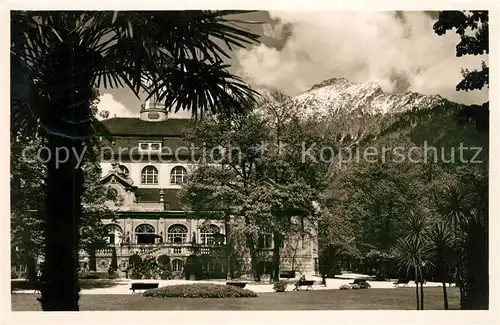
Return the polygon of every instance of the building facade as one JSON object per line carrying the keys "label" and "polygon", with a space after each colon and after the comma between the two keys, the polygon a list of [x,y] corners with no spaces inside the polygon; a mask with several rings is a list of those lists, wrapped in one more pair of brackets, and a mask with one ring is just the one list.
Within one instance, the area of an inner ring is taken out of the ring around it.
{"label": "building facade", "polygon": [[[168,116],[164,109],[146,102],[142,107],[139,118],[114,117],[103,121],[111,136],[109,145],[103,149],[105,160],[102,164],[103,176],[101,182],[116,194],[117,202],[113,203],[117,213],[117,217],[103,220],[109,231],[109,246],[96,252],[97,271],[107,271],[111,264],[112,250],[116,251],[119,275],[126,277],[131,255],[137,255],[143,259],[147,257],[154,258],[164,255],[169,257],[174,277],[182,277],[184,267],[189,256],[193,254],[195,246],[198,254],[206,256],[216,255],[225,244],[225,226],[223,221],[188,218],[178,198],[179,191],[188,180],[188,175],[197,167],[191,154],[190,145],[183,138],[183,131],[190,127],[192,121]],[[281,253],[281,270],[296,270],[300,273],[313,274],[317,268],[317,243],[313,228],[309,235],[285,239]],[[260,234],[258,242],[259,267],[262,274],[266,275],[270,271],[273,243],[271,234]],[[240,254],[241,260],[240,266],[242,274],[251,274],[249,253],[243,244],[234,249]],[[81,252],[80,257],[81,269],[87,268],[88,257],[85,252]]]}

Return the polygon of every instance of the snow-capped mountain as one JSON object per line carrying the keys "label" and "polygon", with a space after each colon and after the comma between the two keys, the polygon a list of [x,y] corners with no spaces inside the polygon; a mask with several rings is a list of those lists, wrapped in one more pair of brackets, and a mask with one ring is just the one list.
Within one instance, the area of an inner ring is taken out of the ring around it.
{"label": "snow-capped mountain", "polygon": [[423,95],[416,93],[410,92],[395,94],[384,93],[381,87],[376,82],[370,82],[362,84],[353,83],[344,78],[332,78],[324,81],[314,86],[309,90],[293,98],[302,113],[306,116],[325,116],[341,114],[347,114],[354,111],[370,115],[402,112],[416,107],[425,108],[437,105],[445,99],[437,95]]}

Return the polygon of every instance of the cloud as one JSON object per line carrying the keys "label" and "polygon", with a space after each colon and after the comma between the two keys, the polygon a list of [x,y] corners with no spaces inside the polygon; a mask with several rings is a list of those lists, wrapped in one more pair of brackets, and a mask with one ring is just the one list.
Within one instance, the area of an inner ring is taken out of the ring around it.
{"label": "cloud", "polygon": [[264,28],[264,36],[283,40],[284,44],[280,49],[262,44],[237,52],[238,73],[251,83],[262,88],[268,87],[279,88],[291,95],[297,94],[326,79],[334,77],[344,77],[355,82],[375,81],[387,92],[393,92],[409,90],[426,94],[439,94],[452,100],[467,103],[483,102],[487,100],[488,91],[460,92],[455,91],[455,86],[461,79],[461,68],[480,68],[481,59],[487,61],[487,56],[467,56],[459,58],[455,57],[455,47],[460,37],[451,31],[443,36],[436,35],[432,28],[435,21],[428,13],[420,12],[311,12],[287,11],[289,12],[270,12],[273,22]]}
{"label": "cloud", "polygon": [[136,112],[129,109],[123,104],[115,99],[113,95],[109,93],[105,93],[100,96],[100,101],[98,105],[98,110],[101,111],[105,110],[110,112],[109,117],[138,117],[139,111]]}

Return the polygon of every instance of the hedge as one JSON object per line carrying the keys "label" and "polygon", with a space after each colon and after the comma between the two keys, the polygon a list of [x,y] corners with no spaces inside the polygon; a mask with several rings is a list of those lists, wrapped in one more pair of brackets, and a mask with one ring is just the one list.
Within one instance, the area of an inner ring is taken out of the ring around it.
{"label": "hedge", "polygon": [[186,284],[167,286],[155,289],[151,289],[144,292],[143,296],[149,297],[172,298],[232,298],[253,297],[257,297],[256,293],[252,291],[229,285],[213,284],[203,284]]}

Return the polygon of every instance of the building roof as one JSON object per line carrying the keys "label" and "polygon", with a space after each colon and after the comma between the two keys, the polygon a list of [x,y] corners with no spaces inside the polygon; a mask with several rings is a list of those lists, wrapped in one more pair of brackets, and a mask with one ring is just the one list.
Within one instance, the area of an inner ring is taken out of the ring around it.
{"label": "building roof", "polygon": [[[139,204],[142,203],[159,203],[160,199],[160,188],[137,188],[135,191],[135,195]],[[183,209],[181,205],[178,197],[179,189],[163,189],[164,193],[164,202],[170,205],[170,208],[166,210],[175,210],[179,211]]]}
{"label": "building roof", "polygon": [[174,136],[179,137],[183,135],[183,131],[191,125],[192,120],[188,119],[168,119],[164,121],[154,122],[146,121],[136,118],[115,117],[102,121],[107,130],[113,135],[145,136]]}

